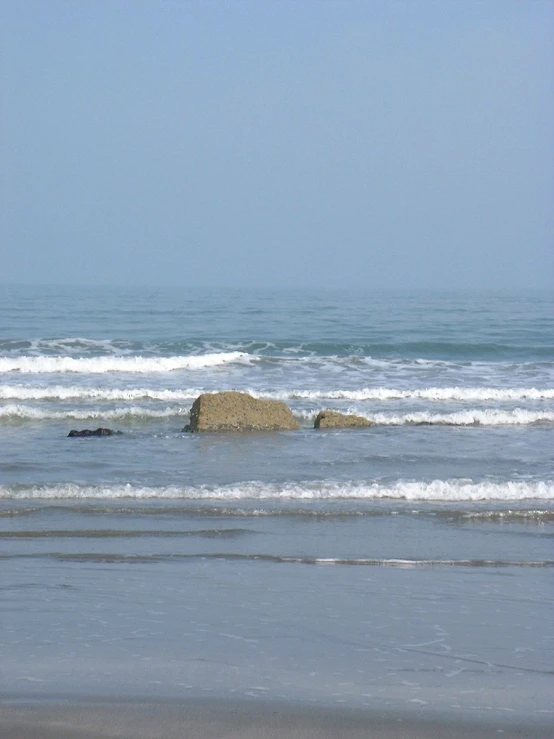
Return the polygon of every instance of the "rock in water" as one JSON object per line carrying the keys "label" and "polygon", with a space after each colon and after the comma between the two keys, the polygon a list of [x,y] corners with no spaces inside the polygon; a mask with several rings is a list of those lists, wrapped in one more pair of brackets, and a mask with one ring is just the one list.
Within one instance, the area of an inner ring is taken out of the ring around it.
{"label": "rock in water", "polygon": [[258,431],[281,430],[297,430],[299,426],[290,409],[282,401],[257,399],[246,393],[230,391],[231,392],[208,393],[200,395],[195,401],[190,411],[190,423],[184,427],[183,431],[191,432],[206,431]]}
{"label": "rock in water", "polygon": [[347,428],[366,427],[374,425],[373,422],[361,416],[349,414],[344,414],[336,411],[326,410],[320,412],[315,419],[314,428],[319,428],[323,429],[330,428]]}
{"label": "rock in water", "polygon": [[87,429],[81,430],[71,430],[68,435],[68,437],[79,437],[102,436],[106,436],[119,435],[123,433],[120,431],[114,431],[110,429],[104,428],[98,428],[94,430]]}

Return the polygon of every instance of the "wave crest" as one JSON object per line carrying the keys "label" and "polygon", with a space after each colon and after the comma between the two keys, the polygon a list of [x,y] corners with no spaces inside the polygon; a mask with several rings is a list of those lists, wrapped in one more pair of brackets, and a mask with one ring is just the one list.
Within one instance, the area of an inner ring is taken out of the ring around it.
{"label": "wave crest", "polygon": [[227,502],[252,500],[256,501],[301,500],[367,500],[390,499],[414,501],[440,501],[447,502],[492,500],[501,501],[520,501],[530,499],[552,500],[554,496],[554,481],[536,481],[476,482],[468,480],[444,480],[422,481],[401,480],[389,485],[374,482],[332,481],[286,483],[267,483],[255,481],[219,486],[183,486],[147,487],[128,484],[114,485],[83,486],[71,483],[64,484],[29,486],[0,486],[0,499],[93,499],[97,500],[128,499],[163,499],[220,501]]}
{"label": "wave crest", "polygon": [[[449,413],[439,414],[425,411],[400,414],[378,413],[366,413],[357,408],[350,408],[347,412],[363,416],[376,425],[396,426],[411,425],[468,426],[486,426],[525,425],[554,422],[554,412],[546,411],[531,411],[519,408],[508,411],[493,409],[471,409]],[[317,415],[312,411],[304,411],[300,414],[303,418],[310,419]]]}
{"label": "wave crest", "polygon": [[119,420],[162,419],[189,415],[189,408],[175,407],[170,407],[162,409],[149,409],[138,406],[130,406],[122,408],[109,409],[98,409],[94,408],[79,410],[75,409],[64,411],[45,410],[26,406],[10,404],[0,408],[0,419],[19,421],[64,420],[85,420],[89,419],[106,420]]}
{"label": "wave crest", "polygon": [[0,358],[0,373],[17,372],[25,374],[60,373],[84,373],[88,374],[109,373],[151,373],[170,372],[178,370],[196,370],[239,361],[247,361],[252,358],[242,352],[220,352],[211,354],[165,357],[152,357],[136,356],[120,357],[106,356],[85,358],[81,357],[77,358],[69,357],[25,356],[14,358]]}
{"label": "wave crest", "polygon": [[176,401],[193,400],[205,391],[198,388],[192,388],[181,390],[158,389],[148,388],[110,388],[94,387],[58,386],[42,387],[3,385],[0,389],[0,399],[11,400],[92,400],[113,402],[114,401],[136,401],[141,400]]}
{"label": "wave crest", "polygon": [[[437,414],[424,411],[400,414],[377,413],[373,414],[363,413],[365,417],[375,425],[388,426],[420,425],[465,426],[495,426],[526,425],[554,422],[554,412],[546,411],[531,411],[519,408],[509,411],[504,411],[493,409],[471,409],[451,413]],[[138,405],[132,405],[118,408],[104,409],[95,407],[63,410],[46,409],[20,404],[8,404],[0,407],[0,418],[8,421],[77,420],[96,419],[115,420],[166,419],[189,415],[190,406],[168,406],[164,408],[149,408]],[[296,412],[295,415],[311,425],[318,412],[314,410]],[[360,410],[353,408],[348,412],[360,414]]]}
{"label": "wave crest", "polygon": [[[282,400],[322,400],[377,401],[400,400],[457,401],[508,401],[530,400],[534,401],[554,399],[554,388],[538,388],[446,387],[435,387],[403,390],[391,388],[377,387],[358,390],[339,389],[335,390],[312,390],[288,389],[276,392],[272,391],[262,392],[249,388],[245,390],[255,397]],[[194,399],[206,390],[197,387],[185,388],[179,390],[148,388],[118,388],[63,386],[0,385],[0,399],[29,400],[64,400],[77,399],[115,401],[130,401],[142,399],[168,401],[180,401]]]}
{"label": "wave crest", "polygon": [[435,387],[403,390],[391,388],[377,387],[379,388],[364,388],[360,390],[294,391],[284,394],[274,394],[278,396],[311,400],[327,399],[359,401],[408,400],[452,401],[509,401],[554,399],[554,389],[550,388],[543,389],[531,388],[453,387]]}

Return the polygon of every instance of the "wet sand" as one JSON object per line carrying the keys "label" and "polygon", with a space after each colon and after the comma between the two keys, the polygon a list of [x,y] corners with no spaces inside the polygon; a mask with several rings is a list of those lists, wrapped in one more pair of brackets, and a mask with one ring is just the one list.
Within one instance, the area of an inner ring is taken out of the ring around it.
{"label": "wet sand", "polygon": [[328,739],[368,737],[372,739],[483,739],[498,736],[504,739],[549,739],[553,735],[554,721],[552,717],[526,720],[495,715],[475,718],[467,714],[423,712],[395,713],[376,710],[338,709],[315,705],[303,705],[268,702],[198,700],[187,702],[162,701],[154,702],[130,701],[60,701],[9,701],[0,706],[0,736],[5,739],[185,739]]}

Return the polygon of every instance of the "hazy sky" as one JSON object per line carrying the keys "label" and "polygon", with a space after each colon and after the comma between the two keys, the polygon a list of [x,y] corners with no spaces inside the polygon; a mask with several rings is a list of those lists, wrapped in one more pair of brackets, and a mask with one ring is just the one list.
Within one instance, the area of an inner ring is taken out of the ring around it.
{"label": "hazy sky", "polygon": [[109,284],[383,287],[542,287],[552,283],[554,216],[554,2],[550,0],[382,0],[0,0],[1,54],[1,280],[5,282]]}

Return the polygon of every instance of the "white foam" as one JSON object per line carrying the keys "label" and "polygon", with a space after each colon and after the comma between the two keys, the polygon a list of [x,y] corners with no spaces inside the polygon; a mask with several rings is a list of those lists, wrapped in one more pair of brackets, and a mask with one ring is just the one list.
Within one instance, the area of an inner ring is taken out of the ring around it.
{"label": "white foam", "polygon": [[[491,426],[514,425],[527,425],[537,423],[554,422],[554,412],[546,411],[531,411],[519,408],[509,411],[503,411],[495,409],[471,409],[450,413],[438,414],[425,411],[402,414],[374,413],[366,413],[357,408],[349,408],[348,413],[361,415],[377,425],[399,426],[404,425],[437,425],[460,426]],[[300,416],[307,419],[313,418],[316,414],[313,410],[300,412]]]}
{"label": "white foam", "polygon": [[403,390],[383,387],[373,388],[365,388],[358,390],[329,390],[319,391],[297,390],[281,393],[271,394],[280,399],[294,398],[311,400],[328,399],[360,401],[409,400],[414,400],[418,399],[434,401],[509,401],[554,399],[554,389],[550,388],[543,389],[531,388],[453,387],[435,387]]}
{"label": "white foam", "polygon": [[242,352],[220,352],[211,354],[165,357],[148,357],[140,356],[75,358],[71,357],[25,356],[14,358],[0,358],[0,373],[17,372],[28,374],[55,373],[83,373],[90,374],[115,372],[126,373],[151,373],[170,372],[178,370],[196,370],[239,361],[248,361],[252,358]]}
{"label": "white foam", "polygon": [[[377,413],[373,414],[363,413],[362,415],[375,424],[389,426],[416,425],[476,426],[525,425],[554,422],[554,412],[540,411],[531,411],[518,408],[511,411],[501,411],[494,409],[479,410],[475,409],[444,414],[435,414],[427,412],[417,412],[402,414]],[[189,414],[190,406],[170,406],[155,409],[137,405],[132,405],[118,408],[104,409],[94,407],[62,410],[30,406],[22,404],[8,404],[0,407],[0,419],[13,420],[62,420],[154,418],[162,419]],[[318,411],[312,410],[296,412],[297,417],[312,423]],[[347,410],[351,413],[360,413],[357,408]]]}
{"label": "white foam", "polygon": [[101,410],[96,408],[76,410],[57,411],[26,406],[22,405],[11,404],[4,406],[0,406],[0,419],[13,420],[80,420],[93,419],[116,420],[148,418],[159,419],[181,416],[188,416],[189,407],[168,407],[161,409],[151,409],[138,406],[131,406],[107,410]]}
{"label": "white foam", "polygon": [[542,422],[554,422],[554,412],[532,411],[518,408],[511,411],[503,411],[495,409],[470,410],[444,414],[434,414],[426,412],[419,412],[400,415],[375,414],[368,417],[377,424],[396,425],[414,424],[466,426],[480,425],[487,426],[514,425],[525,425]]}
{"label": "white foam", "polygon": [[417,481],[402,480],[390,485],[368,482],[350,482],[332,481],[285,483],[281,484],[252,481],[224,486],[182,486],[148,487],[129,485],[81,486],[72,483],[36,486],[0,486],[0,498],[5,499],[158,499],[198,500],[231,502],[245,500],[263,501],[280,500],[322,501],[329,500],[366,500],[389,499],[416,501],[441,501],[445,502],[493,500],[510,502],[531,499],[554,500],[554,481],[538,481],[474,482],[470,480],[449,480]]}
{"label": "white foam", "polygon": [[[456,387],[438,388],[433,387],[429,388],[403,390],[379,387],[356,390],[304,390],[297,389],[264,392],[249,388],[245,390],[255,397],[282,400],[347,400],[360,402],[369,401],[405,400],[452,401],[485,401],[510,402],[524,400],[554,400],[554,389],[520,388]],[[158,389],[145,387],[139,388],[115,388],[67,386],[60,385],[52,386],[0,385],[0,399],[27,400],[59,400],[82,399],[113,401],[133,401],[142,399],[168,401],[180,401],[194,399],[205,391],[201,388],[185,388],[180,390]]]}
{"label": "white foam", "polygon": [[194,399],[204,391],[198,388],[192,388],[180,390],[175,390],[144,388],[115,388],[64,386],[45,386],[41,387],[27,386],[0,385],[0,399],[21,400],[74,400],[72,399],[107,401],[132,401],[143,400],[172,401],[176,402]]}

